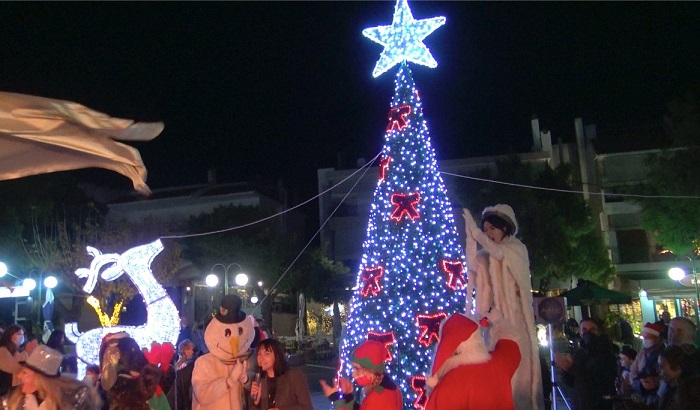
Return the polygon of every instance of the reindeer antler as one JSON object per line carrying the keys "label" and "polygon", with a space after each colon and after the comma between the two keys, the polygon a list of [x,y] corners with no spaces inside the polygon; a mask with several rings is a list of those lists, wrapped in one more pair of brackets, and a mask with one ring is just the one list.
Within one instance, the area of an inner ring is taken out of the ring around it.
{"label": "reindeer antler", "polygon": [[[94,257],[89,268],[78,268],[74,273],[80,278],[87,278],[86,284],[84,285],[83,290],[87,293],[92,293],[97,282],[97,278],[100,273],[100,271],[106,264],[116,264],[119,257],[119,254],[112,253],[103,255],[98,249],[88,246],[87,247],[87,253]],[[121,272],[112,272],[116,270],[122,271],[114,265],[106,269],[102,274],[103,279],[113,280],[120,276]]]}

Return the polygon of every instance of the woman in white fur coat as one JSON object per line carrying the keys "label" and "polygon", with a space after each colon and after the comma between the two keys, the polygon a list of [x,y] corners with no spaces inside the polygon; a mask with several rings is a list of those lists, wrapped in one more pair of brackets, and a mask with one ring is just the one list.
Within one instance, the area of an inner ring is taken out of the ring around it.
{"label": "woman in white fur coat", "polygon": [[[511,324],[516,331],[516,339],[521,355],[521,362],[512,380],[514,407],[519,410],[543,408],[544,404],[540,366],[534,318],[532,290],[530,275],[528,251],[524,244],[514,236],[519,231],[513,209],[509,205],[499,204],[483,209],[481,227],[477,225],[468,209],[464,209],[467,238],[466,247],[470,281],[467,291],[467,313],[474,311],[474,317],[478,319],[486,315],[490,309],[495,308],[503,315],[503,319]],[[470,300],[473,289],[477,290],[475,300]],[[477,243],[483,248],[477,253]]]}

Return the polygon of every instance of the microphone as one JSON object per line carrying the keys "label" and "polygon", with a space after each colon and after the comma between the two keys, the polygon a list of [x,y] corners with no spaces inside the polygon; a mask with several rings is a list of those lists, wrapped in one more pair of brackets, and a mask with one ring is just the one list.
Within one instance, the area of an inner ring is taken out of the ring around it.
{"label": "microphone", "polygon": [[[260,372],[256,372],[253,382],[257,384],[260,384],[261,378],[261,374]],[[253,395],[252,396],[253,400],[256,401],[258,400],[258,395],[257,393]]]}

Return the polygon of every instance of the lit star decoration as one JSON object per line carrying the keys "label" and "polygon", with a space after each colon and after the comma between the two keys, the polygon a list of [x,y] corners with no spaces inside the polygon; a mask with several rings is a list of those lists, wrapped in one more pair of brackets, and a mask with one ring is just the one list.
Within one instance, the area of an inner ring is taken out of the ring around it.
{"label": "lit star decoration", "polygon": [[126,332],[143,348],[149,348],[153,342],[160,343],[169,342],[175,345],[179,334],[180,323],[178,310],[165,290],[155,278],[150,268],[155,257],[164,249],[160,239],[152,243],[132,248],[121,254],[103,254],[97,249],[88,247],[88,251],[94,258],[89,269],[76,269],[76,276],[87,279],[84,290],[88,293],[93,292],[98,277],[106,281],[113,281],[125,274],[129,277],[143,298],[147,313],[146,324],[139,326],[112,326],[96,328],[83,333],[78,330],[77,322],[66,323],[65,328],[66,336],[77,345],[75,347],[78,358],[78,380],[84,379],[87,364],[99,364],[99,347],[104,336],[109,333]]}
{"label": "lit star decoration", "polygon": [[365,269],[361,276],[361,280],[364,282],[363,287],[361,292],[363,297],[367,297],[369,293],[373,296],[377,296],[381,290],[381,286],[379,280],[383,275],[383,268],[380,266],[370,268],[365,268]]}
{"label": "lit star decoration", "polygon": [[372,74],[376,78],[397,64],[407,61],[433,68],[437,67],[437,63],[423,41],[430,34],[446,22],[445,17],[438,17],[415,20],[408,5],[408,0],[398,0],[395,7],[392,24],[387,26],[380,26],[364,29],[362,33],[367,38],[384,46],[379,60],[376,64]]}
{"label": "lit star decoration", "polygon": [[[369,332],[382,333],[393,332],[395,341],[391,348],[392,360],[386,363],[387,374],[395,381],[402,393],[405,409],[411,409],[418,396],[411,384],[413,376],[430,374],[432,369],[434,338],[428,347],[418,341],[422,331],[416,320],[417,315],[428,313],[443,312],[448,315],[464,312],[466,303],[465,289],[452,289],[446,286],[446,276],[442,271],[441,261],[465,261],[454,218],[453,206],[438,168],[435,149],[432,145],[423,108],[408,64],[400,63],[395,79],[395,91],[389,107],[411,106],[411,111],[406,116],[406,127],[387,130],[383,123],[384,141],[381,158],[391,158],[384,180],[379,181],[375,187],[367,222],[366,235],[362,244],[362,257],[357,268],[352,300],[349,304],[345,337],[340,347],[340,357],[343,361],[340,376],[349,377],[352,372],[349,358],[352,351],[361,343],[367,340]],[[420,193],[420,200],[412,207],[420,216],[411,222],[407,216],[398,223],[391,217],[397,207],[392,201],[392,194],[404,194]],[[362,292],[364,283],[360,277],[366,269],[383,266],[382,289],[376,297],[363,297]]]}
{"label": "lit star decoration", "polygon": [[428,398],[426,392],[426,376],[413,376],[411,380],[411,386],[413,390],[417,392],[418,396],[413,405],[415,408],[424,409]]}
{"label": "lit star decoration", "polygon": [[443,312],[439,312],[434,314],[429,314],[419,315],[416,317],[416,321],[421,330],[421,333],[418,338],[418,341],[426,347],[430,345],[432,341],[439,342],[439,335],[440,323],[448,316]]}
{"label": "lit star decoration", "polygon": [[462,289],[466,285],[466,281],[463,274],[464,272],[463,265],[462,261],[452,261],[442,260],[442,269],[448,276],[447,282],[447,286],[453,290]]}
{"label": "lit star decoration", "polygon": [[416,192],[412,194],[395,194],[391,196],[391,203],[395,205],[395,208],[390,217],[399,223],[405,214],[411,220],[417,219],[420,215],[416,208],[416,206],[420,200],[420,194]]}
{"label": "lit star decoration", "polygon": [[380,160],[380,174],[379,178],[381,182],[382,181],[386,178],[386,174],[391,160],[391,157],[382,157]]}
{"label": "lit star decoration", "polygon": [[385,361],[389,362],[389,361],[393,360],[393,356],[391,355],[391,351],[390,346],[394,344],[395,338],[393,332],[389,332],[381,333],[369,331],[368,333],[367,340],[373,340],[378,341],[382,343],[386,346],[388,352],[388,356]]}
{"label": "lit star decoration", "polygon": [[388,118],[390,123],[387,126],[387,132],[395,129],[401,130],[407,125],[406,116],[411,113],[411,107],[408,105],[403,105],[403,106],[391,108]]}

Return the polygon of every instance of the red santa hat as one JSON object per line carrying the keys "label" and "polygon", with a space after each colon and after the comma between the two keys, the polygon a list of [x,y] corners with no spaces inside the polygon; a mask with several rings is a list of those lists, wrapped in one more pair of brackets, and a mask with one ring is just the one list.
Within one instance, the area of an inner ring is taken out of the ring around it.
{"label": "red santa hat", "polygon": [[[467,362],[472,363],[484,362],[490,359],[489,355],[482,337],[479,331],[479,325],[473,320],[462,314],[456,313],[442,323],[440,333],[440,340],[435,355],[432,368],[431,377],[427,379],[427,384],[432,387],[436,385],[440,377],[439,372],[448,370],[453,366],[444,364],[450,359],[456,361],[456,364]],[[459,349],[459,357],[455,357],[454,354]]]}
{"label": "red santa hat", "polygon": [[663,331],[664,329],[662,325],[660,324],[647,322],[644,326],[641,332],[643,336],[644,334],[659,337]]}
{"label": "red santa hat", "polygon": [[385,373],[385,363],[390,354],[384,343],[374,340],[367,340],[359,345],[352,353],[350,358],[351,362],[356,363],[364,367],[372,370],[378,373]]}

